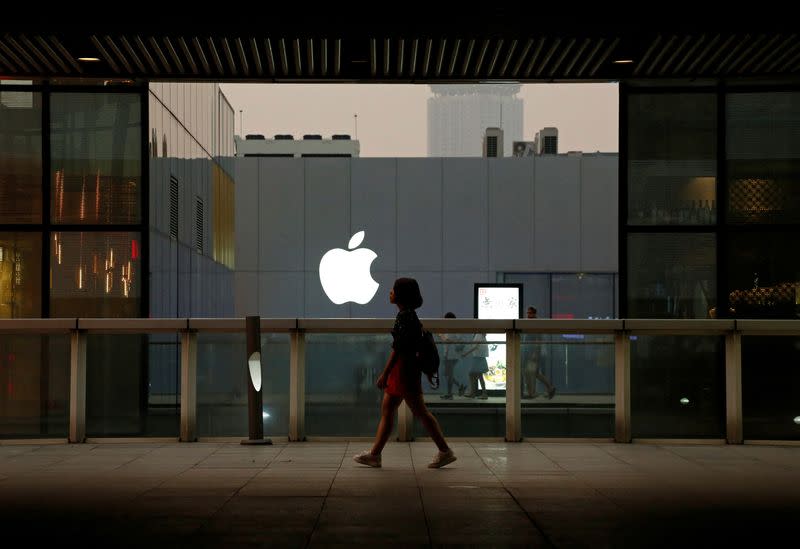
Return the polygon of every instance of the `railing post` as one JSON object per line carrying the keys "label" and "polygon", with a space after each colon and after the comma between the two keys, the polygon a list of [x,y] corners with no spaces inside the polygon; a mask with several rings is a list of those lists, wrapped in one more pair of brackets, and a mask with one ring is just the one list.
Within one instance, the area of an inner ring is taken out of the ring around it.
{"label": "railing post", "polygon": [[87,345],[86,332],[76,329],[71,331],[70,364],[70,407],[69,430],[69,443],[83,443],[86,439],[86,353]]}
{"label": "railing post", "polygon": [[197,357],[197,332],[187,330],[181,333],[181,371],[180,438],[180,442],[193,442],[197,441],[196,428],[197,402],[196,387]]}
{"label": "railing post", "polygon": [[290,393],[289,398],[290,414],[289,441],[305,441],[305,332],[299,329],[295,329],[290,332]]}
{"label": "railing post", "polygon": [[632,438],[631,430],[630,363],[630,332],[623,330],[615,332],[615,442],[630,443]]}
{"label": "railing post", "polygon": [[240,442],[246,445],[253,445],[272,444],[270,439],[264,437],[263,424],[264,420],[262,384],[261,337],[261,327],[260,316],[246,316],[246,350],[248,373],[248,438]]}
{"label": "railing post", "polygon": [[743,444],[742,380],[741,333],[735,330],[725,334],[725,373],[726,395],[726,436],[728,444]]}
{"label": "railing post", "polygon": [[518,442],[522,440],[521,417],[521,369],[520,365],[521,347],[521,335],[518,330],[506,330],[506,434],[505,438],[506,442]]}

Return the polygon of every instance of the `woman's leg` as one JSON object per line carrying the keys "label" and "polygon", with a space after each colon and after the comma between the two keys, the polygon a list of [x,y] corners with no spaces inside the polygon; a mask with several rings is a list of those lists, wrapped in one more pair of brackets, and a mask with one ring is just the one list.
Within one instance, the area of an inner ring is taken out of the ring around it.
{"label": "woman's leg", "polygon": [[445,452],[450,449],[446,442],[440,426],[436,419],[427,408],[424,402],[423,395],[421,393],[414,395],[407,395],[404,399],[414,415],[421,421],[440,451]]}
{"label": "woman's leg", "polygon": [[393,427],[395,413],[399,405],[402,401],[402,397],[393,396],[384,391],[384,396],[381,408],[381,419],[377,431],[374,444],[371,451],[372,455],[380,455],[391,434]]}

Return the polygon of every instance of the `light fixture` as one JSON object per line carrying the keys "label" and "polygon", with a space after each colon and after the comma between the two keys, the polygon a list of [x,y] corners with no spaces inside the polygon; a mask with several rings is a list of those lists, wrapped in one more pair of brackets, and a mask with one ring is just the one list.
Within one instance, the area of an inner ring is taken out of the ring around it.
{"label": "light fixture", "polygon": [[793,419],[794,423],[800,425],[800,416],[798,416]]}
{"label": "light fixture", "polygon": [[690,401],[689,400],[688,398],[684,397],[680,399],[680,403],[683,405],[688,405]]}
{"label": "light fixture", "polygon": [[268,412],[264,411],[262,413],[262,419],[266,419],[270,417],[270,414]]}
{"label": "light fixture", "polygon": [[248,359],[248,365],[251,381],[256,392],[260,391],[262,386],[261,369],[261,356],[259,350],[252,353]]}
{"label": "light fixture", "polygon": [[617,59],[619,60],[615,60],[611,63],[616,64],[630,64],[634,63],[634,60],[630,59]]}
{"label": "light fixture", "polygon": [[0,262],[4,262],[5,256],[5,251],[4,247],[0,246]]}
{"label": "light fixture", "polygon": [[82,62],[99,62],[100,60],[99,58],[95,57],[79,57],[78,60]]}

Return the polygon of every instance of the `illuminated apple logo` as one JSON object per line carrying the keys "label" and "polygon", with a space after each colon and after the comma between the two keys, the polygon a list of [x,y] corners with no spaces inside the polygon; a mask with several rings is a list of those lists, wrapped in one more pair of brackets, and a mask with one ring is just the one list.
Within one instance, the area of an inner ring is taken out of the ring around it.
{"label": "illuminated apple logo", "polygon": [[319,273],[321,284],[325,293],[332,302],[338,305],[351,301],[362,305],[368,303],[375,295],[379,285],[372,277],[370,271],[371,263],[378,257],[375,252],[366,248],[356,249],[363,241],[366,234],[363,230],[353,235],[348,244],[349,251],[339,248],[332,249],[325,253],[320,262]]}

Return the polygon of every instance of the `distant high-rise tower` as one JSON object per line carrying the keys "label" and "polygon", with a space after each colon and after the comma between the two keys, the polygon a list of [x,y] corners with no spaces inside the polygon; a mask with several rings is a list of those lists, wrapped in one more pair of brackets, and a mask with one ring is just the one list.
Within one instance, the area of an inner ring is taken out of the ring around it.
{"label": "distant high-rise tower", "polygon": [[474,84],[470,85],[430,85],[434,96],[428,100],[428,156],[447,157],[481,156],[484,136],[487,128],[493,127],[502,129],[504,134],[503,156],[512,156],[512,142],[522,140],[523,130],[523,100],[517,96],[521,88],[521,84]]}

